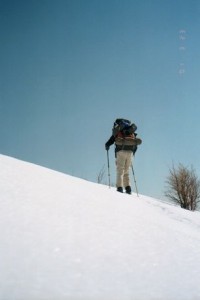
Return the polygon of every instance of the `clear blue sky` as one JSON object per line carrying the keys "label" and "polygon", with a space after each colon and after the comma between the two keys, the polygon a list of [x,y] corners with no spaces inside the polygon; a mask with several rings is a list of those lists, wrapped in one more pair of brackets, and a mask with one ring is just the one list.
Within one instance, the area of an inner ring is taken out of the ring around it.
{"label": "clear blue sky", "polygon": [[[45,166],[72,175],[95,181],[100,170],[107,161],[104,145],[110,136],[113,123],[118,116],[130,119],[137,124],[139,136],[143,139],[143,143],[137,151],[134,166],[139,192],[146,195],[160,198],[164,198],[165,181],[172,162],[194,167],[200,177],[200,143],[199,139],[200,125],[200,0],[195,0],[45,0],[0,0],[0,32],[1,36],[0,57],[0,153]],[[115,182],[114,146],[110,151],[111,182]]]}

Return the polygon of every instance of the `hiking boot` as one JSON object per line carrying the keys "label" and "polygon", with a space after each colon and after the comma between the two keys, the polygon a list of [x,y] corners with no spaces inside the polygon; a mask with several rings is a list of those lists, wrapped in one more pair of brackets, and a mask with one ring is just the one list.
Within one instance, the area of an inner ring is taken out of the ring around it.
{"label": "hiking boot", "polygon": [[118,187],[117,190],[119,192],[123,193],[123,188],[122,187]]}
{"label": "hiking boot", "polygon": [[125,189],[127,194],[131,194],[131,187],[129,186],[128,185]]}

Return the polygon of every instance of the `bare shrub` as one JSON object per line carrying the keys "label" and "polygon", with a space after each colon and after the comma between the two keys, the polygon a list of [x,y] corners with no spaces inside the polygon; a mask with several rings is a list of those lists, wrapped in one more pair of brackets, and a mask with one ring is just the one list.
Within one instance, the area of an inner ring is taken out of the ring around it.
{"label": "bare shrub", "polygon": [[164,195],[175,203],[179,204],[181,207],[185,209],[194,211],[197,207],[197,203],[199,203],[200,201],[200,181],[197,176],[194,169],[192,167],[189,169],[184,166],[180,163],[176,169],[173,164],[173,166],[169,170],[169,175],[167,178],[166,182],[168,187]]}
{"label": "bare shrub", "polygon": [[98,184],[103,183],[103,181],[105,177],[105,164],[101,169],[97,175],[97,183],[100,183]]}

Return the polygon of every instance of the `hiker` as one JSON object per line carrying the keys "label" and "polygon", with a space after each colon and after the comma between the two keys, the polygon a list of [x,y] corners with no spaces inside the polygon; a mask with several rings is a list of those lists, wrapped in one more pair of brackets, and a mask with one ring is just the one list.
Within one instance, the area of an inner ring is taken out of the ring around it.
{"label": "hiker", "polygon": [[114,123],[112,131],[112,135],[106,143],[104,148],[108,151],[111,145],[115,144],[116,169],[116,183],[117,191],[123,193],[123,189],[124,187],[127,194],[131,194],[131,187],[129,175],[129,170],[132,163],[132,159],[137,149],[137,146],[142,143],[141,139],[137,138],[136,139],[137,133],[135,133],[137,126],[128,120],[124,119],[117,119]]}

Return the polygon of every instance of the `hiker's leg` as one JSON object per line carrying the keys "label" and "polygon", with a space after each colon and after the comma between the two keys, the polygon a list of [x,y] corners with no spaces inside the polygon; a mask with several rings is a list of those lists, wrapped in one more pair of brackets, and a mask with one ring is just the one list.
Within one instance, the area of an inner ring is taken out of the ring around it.
{"label": "hiker's leg", "polygon": [[116,153],[116,185],[117,189],[119,187],[123,187],[124,168],[125,167],[126,159],[126,155],[125,151],[120,151]]}
{"label": "hiker's leg", "polygon": [[131,166],[133,154],[131,151],[126,151],[126,157],[124,167],[123,185],[126,189],[127,186],[131,186],[130,178],[129,173],[130,168]]}

